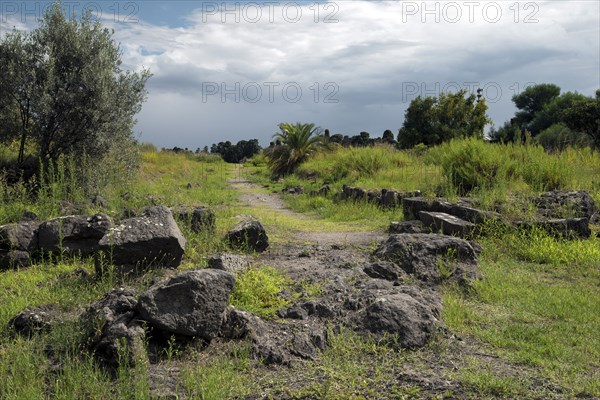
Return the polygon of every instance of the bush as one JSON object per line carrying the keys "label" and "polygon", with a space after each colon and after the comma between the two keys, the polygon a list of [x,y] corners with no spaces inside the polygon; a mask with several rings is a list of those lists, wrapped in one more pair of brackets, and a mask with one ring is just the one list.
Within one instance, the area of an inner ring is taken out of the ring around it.
{"label": "bush", "polygon": [[488,144],[478,139],[473,138],[461,140],[455,140],[432,149],[428,155],[428,161],[441,166],[447,179],[460,195],[466,194],[477,188],[489,188],[506,179],[507,172],[511,170],[510,163],[496,146]]}
{"label": "bush", "polygon": [[534,143],[541,145],[546,151],[561,151],[570,146],[575,147],[584,147],[593,146],[593,142],[589,136],[583,133],[575,132],[562,123],[557,123],[542,131],[539,135],[534,138]]}
{"label": "bush", "polygon": [[540,146],[536,146],[516,144],[491,144],[478,139],[467,139],[455,140],[431,149],[427,156],[428,162],[442,167],[443,172],[449,184],[456,190],[459,195],[465,195],[475,190],[489,190],[499,187],[508,187],[510,182],[514,183],[521,180],[527,184],[531,190],[540,191],[562,189],[566,189],[573,180],[575,172],[568,158],[550,155]]}

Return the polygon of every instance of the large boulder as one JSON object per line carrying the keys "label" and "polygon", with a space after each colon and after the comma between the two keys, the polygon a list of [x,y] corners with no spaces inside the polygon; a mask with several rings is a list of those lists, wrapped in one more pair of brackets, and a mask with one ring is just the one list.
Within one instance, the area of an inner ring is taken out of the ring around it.
{"label": "large boulder", "polygon": [[248,221],[244,221],[235,226],[232,230],[229,231],[227,237],[230,244],[235,248],[259,252],[263,252],[269,245],[268,236],[260,221],[250,220]]}
{"label": "large boulder", "polygon": [[359,326],[364,330],[372,334],[378,340],[383,340],[394,346],[405,348],[416,348],[425,346],[434,334],[436,319],[430,306],[418,299],[406,293],[397,293],[378,298],[363,311]]}
{"label": "large boulder", "polygon": [[429,199],[422,197],[406,197],[402,199],[403,214],[405,219],[418,219],[420,211],[435,212],[442,212],[449,213],[452,208],[452,204],[447,202],[442,199],[429,200]]}
{"label": "large boulder", "polygon": [[90,216],[75,215],[62,217],[43,222],[39,226],[37,233],[38,242],[37,249],[44,254],[49,253],[58,254],[64,252],[71,255],[76,255],[87,256],[93,254],[98,250],[99,242],[112,226],[112,221],[108,215],[100,213]]}
{"label": "large boulder", "polygon": [[394,262],[407,273],[414,274],[417,278],[430,283],[440,283],[443,279],[454,278],[461,283],[466,283],[479,277],[475,268],[478,261],[475,249],[468,241],[455,237],[436,234],[392,234],[373,254],[380,259]]}
{"label": "large boulder", "polygon": [[208,340],[218,336],[230,294],[235,282],[235,277],[228,272],[212,269],[185,271],[184,272],[157,284],[140,296],[138,307],[140,316],[155,327],[168,332],[188,336],[195,336]]}
{"label": "large boulder", "polygon": [[138,217],[123,220],[116,226],[108,231],[100,241],[99,246],[100,250],[106,254],[108,258],[114,265],[139,267],[160,266],[170,268],[175,268],[180,264],[184,253],[186,241],[173,217],[171,212],[166,206],[155,206],[147,209]]}
{"label": "large boulder", "polygon": [[193,208],[181,207],[173,208],[172,211],[175,218],[190,227],[191,231],[195,233],[206,232],[212,232],[215,227],[215,213],[211,208],[202,206],[192,207]]}
{"label": "large boulder", "polygon": [[30,252],[36,250],[38,243],[37,238],[37,234],[40,223],[31,221],[32,222],[25,222],[9,224],[0,226],[0,251],[18,250]]}
{"label": "large boulder", "polygon": [[132,364],[145,355],[144,344],[145,332],[142,321],[137,317],[137,298],[135,290],[131,288],[118,288],[111,291],[102,299],[91,304],[81,318],[82,323],[85,328],[89,338],[89,347],[103,364],[114,368],[121,363]]}

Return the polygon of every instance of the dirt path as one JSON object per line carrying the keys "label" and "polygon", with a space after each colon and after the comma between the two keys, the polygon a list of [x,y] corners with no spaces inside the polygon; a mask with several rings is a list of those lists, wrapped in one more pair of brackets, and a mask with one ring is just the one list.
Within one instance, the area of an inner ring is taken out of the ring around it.
{"label": "dirt path", "polygon": [[[306,242],[320,244],[370,245],[385,240],[388,236],[382,231],[302,231],[296,230],[290,238],[290,242]],[[229,180],[231,187],[239,191],[241,202],[250,207],[254,207],[269,210],[286,215],[288,217],[304,220],[312,220],[319,221],[315,217],[293,211],[286,207],[280,195],[273,193],[269,193],[261,192],[261,186],[252,183],[246,180]]]}

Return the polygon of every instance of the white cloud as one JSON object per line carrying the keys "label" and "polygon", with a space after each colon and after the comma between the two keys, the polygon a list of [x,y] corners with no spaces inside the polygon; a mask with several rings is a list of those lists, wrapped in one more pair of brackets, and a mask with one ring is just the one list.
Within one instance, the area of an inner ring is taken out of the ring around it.
{"label": "white cloud", "polygon": [[[510,97],[527,83],[554,82],[566,90],[577,90],[589,95],[599,86],[599,2],[585,1],[501,2],[451,2],[341,1],[326,3],[299,3],[301,8],[289,7],[284,16],[284,2],[271,8],[261,1],[261,19],[254,23],[248,21],[256,18],[255,8],[240,6],[238,15],[226,14],[224,24],[219,11],[209,8],[220,3],[203,3],[211,13],[202,13],[201,6],[187,17],[184,27],[157,26],[146,22],[123,24],[106,19],[105,23],[114,26],[117,40],[121,41],[125,66],[131,69],[150,68],[154,75],[150,82],[150,98],[139,117],[138,127],[143,133],[143,140],[153,141],[160,145],[198,147],[220,140],[257,137],[265,144],[280,121],[310,121],[334,131],[355,134],[365,129],[378,136],[387,128],[397,130],[402,123],[404,109],[416,94],[433,95],[438,88],[453,88],[473,82],[486,87],[491,100],[489,113],[499,124],[511,117],[514,112]],[[264,91],[260,102],[235,101],[232,93],[222,103],[220,93],[203,97],[207,82],[224,83],[228,89],[256,82]],[[296,82],[302,89],[302,99],[296,103],[287,102],[281,88]],[[331,81],[339,88],[334,97],[339,103],[324,103],[324,98],[334,92],[335,87],[324,88]],[[272,103],[268,98],[268,82],[278,82]],[[296,23],[289,22],[299,9],[302,15]],[[337,19],[336,23],[325,23],[327,16]],[[315,23],[315,9],[320,12]]]}

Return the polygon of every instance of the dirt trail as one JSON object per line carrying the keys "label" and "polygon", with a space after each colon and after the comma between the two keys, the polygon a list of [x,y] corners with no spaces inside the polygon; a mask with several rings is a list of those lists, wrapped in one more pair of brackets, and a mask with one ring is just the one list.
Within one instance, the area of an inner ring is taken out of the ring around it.
{"label": "dirt trail", "polygon": [[[382,231],[294,231],[293,236],[289,238],[291,242],[307,242],[319,244],[327,244],[370,245],[386,239],[387,235]],[[294,218],[306,220],[314,219],[318,223],[317,219],[311,216],[293,211],[286,207],[282,199],[278,194],[272,193],[256,192],[262,187],[245,180],[229,180],[230,186],[240,192],[240,200],[249,206],[271,210]]]}

